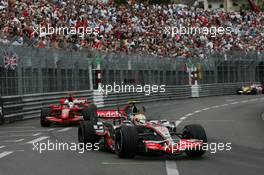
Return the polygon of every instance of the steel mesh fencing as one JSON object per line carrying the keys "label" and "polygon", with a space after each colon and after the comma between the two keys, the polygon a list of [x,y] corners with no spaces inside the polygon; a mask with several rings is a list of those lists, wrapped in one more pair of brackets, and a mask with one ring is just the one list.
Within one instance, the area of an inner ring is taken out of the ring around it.
{"label": "steel mesh fencing", "polygon": [[[198,70],[199,78],[199,84],[225,83],[248,82],[264,82],[264,54],[253,52],[248,53],[242,52],[228,52],[224,54],[216,53],[210,53],[204,59],[178,57],[174,58],[160,57],[121,53],[106,53],[89,50],[71,51],[56,49],[43,49],[28,47],[5,45],[0,45],[0,96],[4,96],[28,94],[68,91],[90,90],[94,88],[96,83],[96,70],[97,64],[101,64],[102,80],[102,84],[137,84],[144,85],[149,84],[173,86],[182,85],[189,85],[189,76],[191,71]],[[17,59],[17,66],[12,62],[12,58]]]}

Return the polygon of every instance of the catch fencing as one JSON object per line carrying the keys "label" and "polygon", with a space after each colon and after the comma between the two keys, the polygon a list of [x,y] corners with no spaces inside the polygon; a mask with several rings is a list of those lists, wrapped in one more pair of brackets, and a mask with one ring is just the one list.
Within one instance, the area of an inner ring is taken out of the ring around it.
{"label": "catch fencing", "polygon": [[[232,83],[243,82],[262,82],[264,75],[264,54],[256,53],[232,52],[224,54],[218,54],[214,53],[208,54],[206,58],[201,59],[195,58],[185,58],[181,57],[169,58],[117,53],[105,53],[88,50],[78,51],[71,51],[48,49],[43,49],[5,45],[0,45],[0,96],[7,96],[31,94],[42,93],[70,91],[92,90],[97,88],[98,79],[95,74],[100,71],[102,84],[133,84],[142,85],[149,84],[173,86],[190,85],[190,80],[191,72],[197,70],[199,77],[198,84]],[[100,70],[96,70],[98,63],[100,66]]]}

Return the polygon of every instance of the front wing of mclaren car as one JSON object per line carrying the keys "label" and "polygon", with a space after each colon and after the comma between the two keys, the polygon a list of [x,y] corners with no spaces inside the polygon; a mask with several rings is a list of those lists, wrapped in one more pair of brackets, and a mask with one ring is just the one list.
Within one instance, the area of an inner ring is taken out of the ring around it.
{"label": "front wing of mclaren car", "polygon": [[176,133],[176,128],[172,130],[170,127],[158,124],[148,123],[146,126],[138,127],[139,134],[139,138],[142,142],[144,150],[147,152],[161,152],[169,154],[176,155],[181,154],[185,152],[189,157],[194,155],[198,156],[202,156],[205,152],[203,149],[203,145],[207,142],[207,138],[204,130],[201,125],[186,125],[181,133]]}
{"label": "front wing of mclaren car", "polygon": [[203,146],[203,141],[195,139],[181,139],[177,140],[167,139],[169,140],[158,141],[144,140],[143,142],[145,146],[146,150],[146,152],[156,152],[154,151],[163,152],[169,154],[176,155],[184,153],[185,151],[192,150],[201,150]]}

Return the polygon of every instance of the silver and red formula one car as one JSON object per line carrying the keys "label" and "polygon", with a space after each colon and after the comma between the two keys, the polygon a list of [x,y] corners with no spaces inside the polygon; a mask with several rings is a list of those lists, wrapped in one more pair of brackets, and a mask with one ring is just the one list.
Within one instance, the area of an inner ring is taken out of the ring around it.
{"label": "silver and red formula one car", "polygon": [[[98,117],[96,122],[92,121],[85,121],[80,123],[78,130],[78,137],[79,143],[88,144],[93,144],[98,143],[101,148],[110,150],[116,153],[121,158],[132,158],[138,154],[152,153],[156,152],[173,155],[177,155],[185,153],[189,156],[194,157],[202,156],[205,152],[202,148],[203,144],[207,142],[207,137],[204,129],[201,125],[195,124],[185,126],[182,132],[176,132],[176,122],[170,122],[166,120],[146,120],[144,113],[145,113],[145,109],[141,110],[130,119],[124,111],[112,110],[108,111],[106,110]],[[106,113],[114,114],[112,116],[108,115],[106,118]]]}

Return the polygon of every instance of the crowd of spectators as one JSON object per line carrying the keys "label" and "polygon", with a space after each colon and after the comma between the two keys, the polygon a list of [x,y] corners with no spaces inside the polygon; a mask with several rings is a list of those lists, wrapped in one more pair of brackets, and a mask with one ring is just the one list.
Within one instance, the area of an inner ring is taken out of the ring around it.
{"label": "crowd of spectators", "polygon": [[[0,0],[0,43],[42,48],[71,49],[91,49],[106,52],[119,52],[145,54],[174,57],[180,56],[187,57],[203,57],[209,52],[216,52],[223,53],[230,50],[264,52],[264,13],[244,12],[224,12],[219,10],[205,11],[206,10],[190,7],[180,7],[175,4],[157,5],[129,4],[117,6],[113,3],[105,3],[95,0],[8,0]],[[215,36],[197,33],[182,35],[178,34],[173,36],[166,29],[179,26],[190,27],[231,27],[232,33],[219,34]],[[98,32],[88,33],[83,37],[70,33],[41,35],[34,30],[46,26],[72,28],[89,27]]]}

